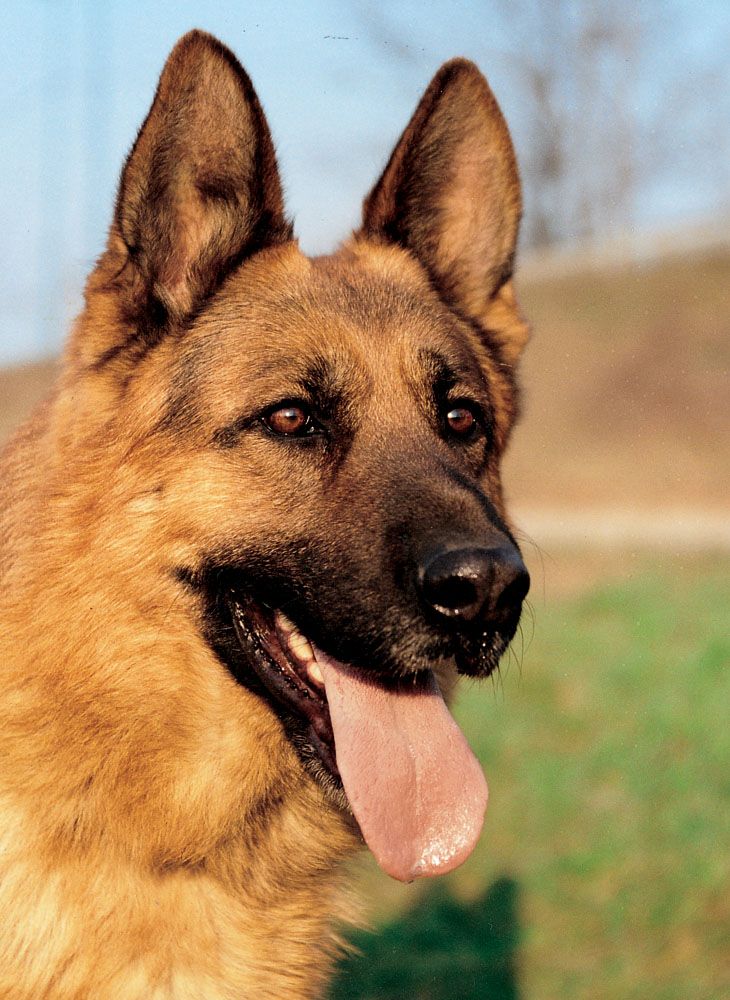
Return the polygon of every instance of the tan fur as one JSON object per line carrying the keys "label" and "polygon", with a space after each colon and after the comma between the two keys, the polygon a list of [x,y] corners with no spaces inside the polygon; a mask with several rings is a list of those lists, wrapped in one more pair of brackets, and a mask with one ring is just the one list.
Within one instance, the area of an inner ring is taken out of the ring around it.
{"label": "tan fur", "polygon": [[[497,139],[477,156],[455,150],[454,184],[438,182],[440,221],[428,244],[389,241],[372,214],[395,214],[389,178],[366,210],[363,230],[333,258],[310,262],[289,238],[271,142],[255,94],[220,44],[196,32],[178,44],[163,74],[156,101],[127,165],[109,246],[87,283],[86,306],[72,333],[56,393],[18,435],[3,456],[0,623],[0,996],[9,1000],[218,1000],[247,997],[295,1000],[320,995],[338,944],[336,924],[348,915],[339,868],[359,843],[350,822],[305,771],[270,708],[232,679],[201,636],[199,603],[171,572],[232,539],[262,535],[278,517],[285,531],[299,529],[307,504],[282,506],[281,496],[308,496],[308,477],[257,445],[245,466],[234,452],[210,447],[211,437],[256,393],[263,397],[279,366],[326,341],[332,356],[348,356],[371,392],[371,404],[392,426],[392,461],[414,445],[403,433],[403,344],[408,338],[441,343],[446,315],[487,369],[499,418],[499,452],[506,444],[516,405],[511,369],[527,336],[508,285],[483,276],[501,274],[513,249],[520,203],[513,154],[495,102],[475,68],[460,62],[447,113],[475,105]],[[465,320],[448,312],[456,297],[462,315],[486,322],[498,347],[488,349]],[[164,143],[165,194],[160,204],[149,199],[150,177]],[[486,231],[463,209],[465,192],[489,203]],[[144,327],[154,302],[167,313],[152,333]],[[492,497],[503,512],[497,468],[488,471]],[[446,305],[431,278],[452,275]],[[464,145],[477,147],[479,125],[466,121]],[[339,516],[334,494],[324,517]],[[480,257],[475,271],[463,254]]]}

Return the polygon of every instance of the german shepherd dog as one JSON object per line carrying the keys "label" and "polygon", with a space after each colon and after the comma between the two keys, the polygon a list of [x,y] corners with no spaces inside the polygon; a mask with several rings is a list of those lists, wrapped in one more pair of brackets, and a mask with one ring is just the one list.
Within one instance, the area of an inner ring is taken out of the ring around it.
{"label": "german shepherd dog", "polygon": [[197,30],[182,38],[168,59],[152,106],[124,167],[108,243],[90,278],[54,393],[5,451],[3,460],[0,664],[0,995],[7,1000],[219,1000],[320,997],[338,945],[343,862],[365,841],[386,873],[402,880],[448,871],[466,858],[479,835],[488,792],[482,773],[444,704],[457,674],[488,676],[514,636],[529,580],[505,512],[499,467],[517,409],[516,362],[528,336],[510,282],[520,211],[519,181],[509,133],[491,91],[474,64],[458,59],[441,67],[364,204],[362,227],[332,256],[308,260],[299,250],[285,212],[272,139],[250,80],[229,50]]}

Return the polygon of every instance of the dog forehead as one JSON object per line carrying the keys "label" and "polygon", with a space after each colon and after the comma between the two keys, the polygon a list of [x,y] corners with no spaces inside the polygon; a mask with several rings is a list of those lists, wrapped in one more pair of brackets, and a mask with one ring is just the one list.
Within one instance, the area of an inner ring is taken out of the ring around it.
{"label": "dog forehead", "polygon": [[455,360],[473,356],[473,343],[468,330],[434,293],[420,267],[403,252],[391,248],[348,246],[329,257],[307,258],[293,245],[260,254],[237,271],[199,323],[201,335],[215,356],[238,357],[249,376],[324,353],[341,362],[366,370],[396,363],[409,367],[427,351],[445,353]]}

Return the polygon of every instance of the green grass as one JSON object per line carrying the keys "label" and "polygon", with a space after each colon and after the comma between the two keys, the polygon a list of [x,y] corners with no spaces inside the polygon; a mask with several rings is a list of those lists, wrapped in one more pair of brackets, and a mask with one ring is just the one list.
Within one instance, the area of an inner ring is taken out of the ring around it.
{"label": "green grass", "polygon": [[648,562],[631,579],[592,587],[577,597],[536,606],[534,636],[521,661],[504,664],[499,681],[465,689],[455,711],[484,767],[492,790],[487,822],[478,848],[465,867],[437,882],[400,888],[370,867],[364,877],[369,896],[375,898],[376,932],[353,935],[361,956],[346,960],[330,995],[338,1000],[416,1000],[573,1000],[717,1000],[728,995],[728,779],[730,775],[730,562],[719,559],[681,565],[668,559]]}

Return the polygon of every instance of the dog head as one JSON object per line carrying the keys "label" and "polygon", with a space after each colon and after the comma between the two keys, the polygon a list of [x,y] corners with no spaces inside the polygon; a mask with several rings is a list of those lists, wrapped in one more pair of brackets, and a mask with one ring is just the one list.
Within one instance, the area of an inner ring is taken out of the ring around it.
{"label": "dog head", "polygon": [[[480,825],[487,792],[439,697],[455,671],[482,677],[494,669],[515,632],[529,580],[504,509],[499,466],[517,410],[516,365],[527,336],[510,283],[520,212],[519,180],[508,130],[486,81],[471,63],[455,59],[436,74],[364,206],[362,227],[334,256],[310,260],[299,251],[284,209],[272,140],[251,82],[230,51],[196,31],[180,41],[165,66],[155,100],[125,166],[107,250],[88,283],[87,306],[68,351],[67,370],[86,390],[74,399],[69,425],[92,446],[112,504],[98,514],[108,538],[122,529],[130,541],[122,554],[108,546],[136,587],[170,595],[183,630],[192,629],[210,653],[207,669],[235,677],[236,697],[261,724],[268,768],[303,767],[328,793],[336,808],[351,807],[384,868],[401,878],[453,867],[468,853]],[[395,812],[423,812],[396,822]],[[421,806],[393,801],[416,796]]]}

